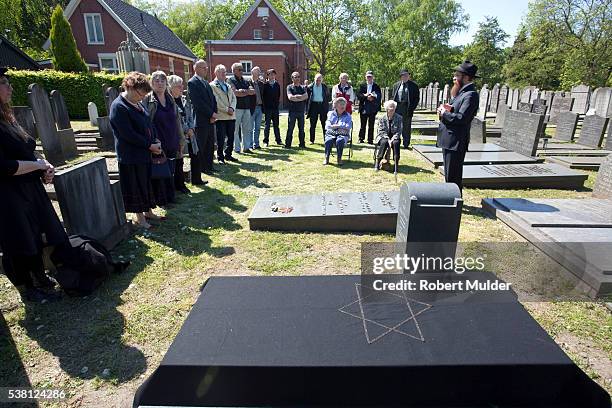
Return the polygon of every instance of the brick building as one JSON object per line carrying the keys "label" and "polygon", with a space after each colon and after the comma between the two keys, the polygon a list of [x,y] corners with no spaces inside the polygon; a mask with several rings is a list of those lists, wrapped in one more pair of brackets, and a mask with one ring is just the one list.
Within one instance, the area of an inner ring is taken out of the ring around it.
{"label": "brick building", "polygon": [[[229,69],[234,62],[242,62],[246,76],[250,74],[252,67],[259,66],[264,71],[270,68],[275,68],[282,90],[289,83],[291,72],[295,71],[300,72],[302,78],[305,80],[311,58],[310,52],[298,36],[268,0],[256,0],[224,40],[206,40],[206,58],[212,71],[217,64],[223,64]],[[286,95],[283,91],[283,104],[286,103]]]}
{"label": "brick building", "polygon": [[[145,53],[145,70],[147,74],[157,70],[162,70],[168,73],[172,73],[188,79],[193,73],[192,65],[196,57],[193,53],[171,30],[155,17],[136,8],[122,0],[71,0],[64,11],[65,16],[70,23],[77,45],[78,50],[91,70],[100,71],[118,72],[119,68],[116,53],[122,41],[126,40],[128,31],[132,33],[136,42],[140,45]],[[45,48],[50,47],[50,41],[46,41]]]}

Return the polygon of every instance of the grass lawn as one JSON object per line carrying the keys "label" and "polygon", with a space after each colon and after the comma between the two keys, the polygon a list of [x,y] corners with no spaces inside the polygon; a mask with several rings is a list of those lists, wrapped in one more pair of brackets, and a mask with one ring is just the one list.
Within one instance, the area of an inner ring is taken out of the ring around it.
{"label": "grass lawn", "polygon": [[[113,277],[91,296],[83,299],[68,298],[53,304],[24,306],[18,299],[18,295],[4,276],[0,276],[0,333],[0,386],[62,387],[68,391],[69,399],[61,403],[49,403],[43,406],[116,407],[130,406],[134,390],[157,367],[194,303],[205,280],[212,275],[291,275],[356,274],[360,272],[360,242],[391,241],[395,236],[383,234],[334,234],[255,232],[249,231],[247,217],[258,196],[266,194],[295,194],[328,191],[395,190],[406,181],[442,181],[442,177],[415,153],[403,150],[398,182],[387,171],[373,172],[372,146],[356,144],[353,159],[342,167],[323,165],[322,135],[319,128],[316,144],[290,150],[275,145],[249,156],[239,155],[240,163],[216,167],[220,172],[203,188],[191,187],[192,195],[180,197],[180,202],[166,213],[168,219],[152,232],[140,232],[123,242],[115,251],[116,256],[131,260],[132,264],[124,274]],[[602,303],[584,302],[529,302],[524,305],[579,366],[611,393],[612,389],[612,316]],[[519,242],[525,240],[502,223],[485,215],[479,206],[483,197],[523,197],[572,198],[589,197],[595,173],[590,173],[586,189],[579,191],[526,189],[516,190],[466,189],[460,241],[501,242]],[[513,278],[523,271],[507,264],[499,276]],[[286,130],[286,117],[281,117],[281,133]]]}

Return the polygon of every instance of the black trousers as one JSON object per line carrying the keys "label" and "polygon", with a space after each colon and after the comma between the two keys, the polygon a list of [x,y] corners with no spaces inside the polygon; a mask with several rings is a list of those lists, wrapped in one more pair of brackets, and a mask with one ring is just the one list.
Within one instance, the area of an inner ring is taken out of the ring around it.
{"label": "black trousers", "polygon": [[[194,154],[190,143],[189,145],[189,153],[191,168],[191,183],[195,185],[202,184],[201,171],[202,173],[200,153],[196,155]],[[193,137],[198,137],[194,135]]]}
{"label": "black trousers", "polygon": [[380,160],[384,158],[386,154],[387,149],[392,148],[394,161],[399,161],[400,157],[400,139],[394,139],[390,140],[387,138],[381,138],[378,143],[376,158]]}
{"label": "black trousers", "polygon": [[305,117],[303,112],[289,112],[288,119],[288,128],[285,141],[285,146],[289,148],[292,146],[293,132],[297,121],[298,129],[299,146],[304,148],[305,144],[305,133],[304,131]]}
{"label": "black trousers", "polygon": [[411,128],[413,113],[412,111],[409,111],[402,115],[402,131],[403,145],[406,149],[410,144],[411,138]]}
{"label": "black trousers", "polygon": [[[216,127],[217,147],[217,157],[220,161],[226,158],[232,157],[233,148],[234,146],[235,120],[219,120],[215,123]],[[227,140],[227,145],[225,145],[225,140]]]}
{"label": "black trousers", "polygon": [[201,171],[204,172],[210,172],[213,168],[213,162],[214,144],[215,130],[213,124],[205,124],[207,125],[196,127],[196,134],[199,151],[198,156],[200,157]]}
{"label": "black trousers", "polygon": [[323,138],[325,134],[325,125],[327,118],[327,104],[323,102],[311,102],[310,108],[309,115],[310,126],[309,133],[311,143],[315,143],[316,128],[319,121],[322,129]]}
{"label": "black trousers", "polygon": [[279,119],[279,113],[278,109],[275,110],[265,110],[265,119],[264,134],[263,143],[265,144],[269,143],[270,128],[271,123],[274,131],[275,140],[277,144],[283,144],[280,136]]}
{"label": "black trousers", "polygon": [[466,151],[464,150],[455,151],[446,149],[442,149],[443,155],[444,168],[445,176],[445,181],[449,183],[455,183],[459,188],[462,192],[462,185],[463,167]]}
{"label": "black trousers", "polygon": [[174,185],[177,191],[186,188],[185,181],[184,173],[183,169],[184,165],[184,159],[182,158],[178,159],[178,157],[175,161]]}
{"label": "black trousers", "polygon": [[374,135],[374,127],[376,116],[376,112],[370,114],[360,114],[360,119],[361,121],[359,133],[359,142],[363,142],[365,138],[366,127],[367,125],[367,133],[368,131],[367,138],[369,144],[373,143]]}
{"label": "black trousers", "polygon": [[35,286],[34,279],[37,276],[39,281],[45,278],[42,254],[32,255],[19,255],[15,254],[11,255],[5,252],[3,253],[2,259],[2,263],[5,274],[11,283],[15,286],[24,286],[27,288],[32,288]]}

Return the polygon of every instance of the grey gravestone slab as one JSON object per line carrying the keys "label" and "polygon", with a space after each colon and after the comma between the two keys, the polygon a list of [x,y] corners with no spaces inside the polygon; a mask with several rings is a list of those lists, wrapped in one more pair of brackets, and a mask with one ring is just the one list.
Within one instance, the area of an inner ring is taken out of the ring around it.
{"label": "grey gravestone slab", "polygon": [[505,122],[505,120],[507,113],[509,109],[509,106],[502,102],[498,107],[497,114],[494,121],[494,126],[502,128]]}
{"label": "grey gravestone slab", "polygon": [[67,129],[58,130],[57,133],[61,146],[64,157],[67,159],[76,157],[78,155],[78,151],[75,138],[73,129],[69,128]]}
{"label": "grey gravestone slab", "polygon": [[608,87],[603,87],[596,90],[597,94],[594,93],[592,98],[591,105],[594,109],[594,113],[600,116],[609,117],[612,113],[612,88]]}
{"label": "grey gravestone slab", "polygon": [[29,135],[33,138],[38,138],[33,114],[31,108],[26,106],[13,106],[13,111],[16,119],[19,124],[26,132]]}
{"label": "grey gravestone slab", "polygon": [[529,103],[533,104],[533,103],[535,100],[540,98],[540,90],[534,87],[533,88],[531,92]]}
{"label": "grey gravestone slab", "polygon": [[531,113],[509,110],[506,114],[505,121],[500,140],[500,144],[508,149],[526,156],[535,156],[538,144],[538,135],[540,134],[543,124],[543,116]]}
{"label": "grey gravestone slab", "polygon": [[570,271],[578,280],[582,289],[592,296],[602,296],[612,293],[612,220],[609,209],[612,202],[604,199],[513,199],[496,198],[492,199],[484,199],[482,203],[484,209],[496,216]]}
{"label": "grey gravestone slab", "polygon": [[593,189],[593,196],[597,198],[612,200],[612,155],[609,155],[603,162],[600,167]]}
{"label": "grey gravestone slab", "polygon": [[532,106],[532,112],[537,114],[544,115],[546,114],[547,107],[546,102],[546,100],[540,98],[534,100]]}
{"label": "grey gravestone slab", "polygon": [[102,148],[110,149],[113,148],[115,143],[114,136],[108,115],[104,117],[98,117],[98,126],[100,134],[102,144]]}
{"label": "grey gravestone slab", "polygon": [[98,118],[99,116],[97,106],[94,102],[89,102],[88,105],[88,114],[91,126],[97,126],[98,124]]}
{"label": "grey gravestone slab", "polygon": [[578,114],[568,111],[563,112],[559,112],[557,119],[557,124],[555,132],[555,140],[570,142],[574,140],[576,130],[578,121]]}
{"label": "grey gravestone slab", "polygon": [[528,103],[530,103],[531,99],[531,97],[532,91],[536,88],[534,87],[526,87],[522,92],[520,97],[519,102]]}
{"label": "grey gravestone slab", "polygon": [[508,105],[509,89],[507,85],[503,85],[500,89],[499,94],[497,108],[497,112],[499,112],[499,107],[502,105]]}
{"label": "grey gravestone slab", "polygon": [[573,98],[569,97],[563,97],[555,94],[549,113],[549,123],[554,125],[557,121],[558,116],[560,112],[571,111],[573,106]]}
{"label": "grey gravestone slab", "polygon": [[553,91],[545,91],[543,97],[546,101],[547,111],[546,109],[546,114],[549,114],[552,106],[552,104],[556,95],[557,94]]}
{"label": "grey gravestone slab", "polygon": [[518,88],[513,90],[513,95],[512,100],[511,109],[516,110],[518,109],[518,105],[520,101],[520,91]]}
{"label": "grey gravestone slab", "polygon": [[71,125],[69,116],[66,104],[63,96],[60,91],[56,90],[52,90],[50,95],[50,99],[52,108],[57,126],[59,130],[70,129]]}
{"label": "grey gravestone slab", "polygon": [[41,141],[44,153],[47,160],[54,165],[63,163],[68,158],[64,156],[53,116],[49,99],[46,91],[38,84],[31,84],[28,89],[28,102],[32,110],[36,125],[36,132]]}
{"label": "grey gravestone slab", "polygon": [[96,158],[58,172],[54,179],[54,185],[61,211],[65,227],[69,234],[82,234],[99,240],[108,248],[112,248],[128,234],[128,227],[123,209],[118,207],[117,186],[112,189],[107,170],[105,158]]}
{"label": "grey gravestone slab", "polygon": [[576,189],[582,188],[589,175],[570,169],[563,166],[552,163],[543,163],[539,164],[516,164],[494,165],[464,166],[463,171],[463,187],[494,188],[543,188]]}
{"label": "grey gravestone slab", "polygon": [[585,114],[588,108],[591,91],[590,87],[586,85],[579,85],[571,88],[571,96],[574,100],[572,111],[579,114]]}
{"label": "grey gravestone slab", "polygon": [[612,119],[610,119],[609,122],[608,127],[606,140],[605,149],[610,150],[612,150]]}
{"label": "grey gravestone slab", "polygon": [[599,148],[602,144],[606,128],[608,124],[609,118],[603,117],[596,115],[586,115],[583,121],[578,142],[582,145],[595,148]]}
{"label": "grey gravestone slab", "polygon": [[424,88],[420,88],[419,91],[419,100],[418,107],[419,109],[423,109],[425,100],[424,92]]}
{"label": "grey gravestone slab", "polygon": [[519,102],[518,111],[525,112],[531,112],[532,110],[532,104],[524,102]]}
{"label": "grey gravestone slab", "polygon": [[397,220],[397,208],[399,200],[399,191],[389,192],[341,192],[306,195],[276,196],[263,196],[258,199],[248,219],[251,230],[315,231],[340,232],[344,231],[361,232],[395,232]]}
{"label": "grey gravestone slab", "polygon": [[491,96],[489,110],[490,112],[495,113],[497,112],[497,108],[499,101],[500,86],[499,84],[495,84],[492,89],[491,92]]}
{"label": "grey gravestone slab", "polygon": [[108,116],[110,113],[110,107],[113,101],[119,96],[119,92],[117,88],[111,87],[106,88],[106,89],[104,94],[106,107],[106,115]]}
{"label": "grey gravestone slab", "polygon": [[[510,164],[533,163],[540,163],[545,160],[541,158],[529,157],[512,151],[498,152],[476,152],[468,151],[465,156],[464,165],[468,167],[473,165],[492,164]],[[442,153],[420,153],[425,159],[432,163],[435,167],[439,167],[443,165],[443,158]]]}
{"label": "grey gravestone slab", "polygon": [[474,117],[471,122],[470,127],[470,144],[472,141],[486,143],[486,126],[484,121],[476,117]]}
{"label": "grey gravestone slab", "polygon": [[445,84],[445,85],[442,92],[442,103],[449,103],[450,99],[450,88],[449,84]]}
{"label": "grey gravestone slab", "polygon": [[[403,252],[411,256],[441,257],[443,259],[455,256],[457,240],[459,233],[463,202],[459,188],[453,183],[405,183],[400,189],[396,231],[396,242],[406,246]],[[441,245],[431,245],[431,243],[438,243]]]}
{"label": "grey gravestone slab", "polygon": [[[504,152],[509,150],[495,143],[473,143],[471,141],[468,147],[468,151],[473,152]],[[442,149],[432,144],[427,145],[425,144],[414,144],[412,146],[414,151],[421,153],[430,153],[441,152]]]}
{"label": "grey gravestone slab", "polygon": [[560,164],[565,166],[571,169],[584,170],[592,170],[597,171],[600,167],[603,162],[606,158],[606,156],[547,156],[546,160],[551,162]]}
{"label": "grey gravestone slab", "polygon": [[486,83],[482,88],[480,92],[479,101],[479,106],[477,116],[479,118],[482,120],[486,119],[487,108],[489,104],[490,93],[488,89]]}

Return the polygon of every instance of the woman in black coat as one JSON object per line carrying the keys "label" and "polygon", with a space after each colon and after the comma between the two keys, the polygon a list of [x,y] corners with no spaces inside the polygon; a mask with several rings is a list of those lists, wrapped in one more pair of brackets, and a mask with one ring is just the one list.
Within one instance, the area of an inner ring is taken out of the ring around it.
{"label": "woman in black coat", "polygon": [[54,176],[54,168],[45,160],[36,158],[35,153],[36,141],[17,123],[10,104],[12,88],[6,75],[6,69],[0,68],[0,246],[3,252],[2,263],[6,275],[19,291],[23,300],[38,302],[54,300],[60,297],[55,293],[43,289],[53,287],[52,282],[45,276],[42,254],[44,246],[65,244],[68,238],[42,184],[51,183]]}

